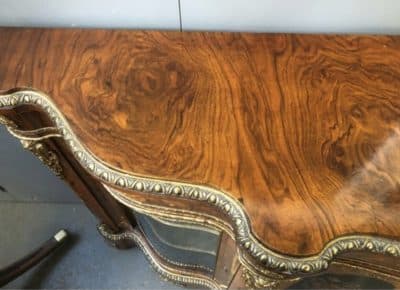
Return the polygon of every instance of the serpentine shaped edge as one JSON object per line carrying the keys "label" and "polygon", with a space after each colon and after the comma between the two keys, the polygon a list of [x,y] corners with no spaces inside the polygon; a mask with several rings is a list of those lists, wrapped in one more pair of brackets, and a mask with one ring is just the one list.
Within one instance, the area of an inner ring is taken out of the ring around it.
{"label": "serpentine shaped edge", "polygon": [[240,250],[247,254],[268,270],[287,275],[300,275],[316,273],[326,269],[335,256],[343,252],[358,250],[390,255],[400,257],[400,242],[384,238],[367,235],[351,235],[338,238],[329,242],[319,254],[307,257],[293,257],[277,253],[265,247],[253,236],[248,218],[242,205],[227,193],[207,186],[165,180],[139,176],[114,168],[93,156],[79,141],[62,114],[48,96],[41,92],[29,89],[17,91],[9,94],[0,95],[0,108],[13,107],[20,105],[33,105],[38,106],[44,110],[58,129],[62,137],[77,160],[88,172],[105,183],[119,188],[141,192],[162,195],[170,195],[181,198],[206,202],[216,207],[227,215],[233,222],[236,240],[240,246]]}

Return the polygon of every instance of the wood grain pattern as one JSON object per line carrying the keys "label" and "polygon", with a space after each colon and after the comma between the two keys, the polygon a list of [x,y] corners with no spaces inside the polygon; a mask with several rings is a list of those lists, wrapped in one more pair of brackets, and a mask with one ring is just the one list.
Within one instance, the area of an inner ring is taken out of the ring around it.
{"label": "wood grain pattern", "polygon": [[242,202],[249,216],[254,234],[270,248],[292,255],[308,255],[318,253],[328,241],[346,234],[372,234],[398,239],[400,235],[400,161],[400,96],[400,37],[374,36],[290,35],[275,34],[142,32],[97,30],[0,29],[0,89],[24,86],[34,87],[50,95],[66,117],[82,142],[97,156],[111,165],[138,174],[207,185],[223,190]]}

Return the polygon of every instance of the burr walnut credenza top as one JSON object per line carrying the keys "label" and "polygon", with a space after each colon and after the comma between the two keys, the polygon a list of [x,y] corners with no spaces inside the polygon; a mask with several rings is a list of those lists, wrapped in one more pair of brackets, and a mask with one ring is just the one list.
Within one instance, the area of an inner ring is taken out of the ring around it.
{"label": "burr walnut credenza top", "polygon": [[227,196],[242,206],[253,234],[263,245],[277,252],[297,256],[308,256],[320,253],[329,242],[347,235],[368,235],[398,240],[400,233],[400,37],[390,36],[298,35],[280,34],[148,32],[121,30],[39,29],[0,28],[0,89],[7,90],[17,87],[27,87],[39,90],[48,96],[65,118],[77,138],[93,156],[111,168],[140,176],[204,186]]}

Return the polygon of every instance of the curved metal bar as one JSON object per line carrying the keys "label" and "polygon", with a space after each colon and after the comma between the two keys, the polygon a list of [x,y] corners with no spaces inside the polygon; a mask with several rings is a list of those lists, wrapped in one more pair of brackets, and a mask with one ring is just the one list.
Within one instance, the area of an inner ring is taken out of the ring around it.
{"label": "curved metal bar", "polygon": [[0,287],[4,286],[36,265],[56,250],[60,246],[64,243],[68,235],[65,230],[60,230],[51,238],[45,242],[38,248],[29,254],[25,256],[16,262],[0,270]]}
{"label": "curved metal bar", "polygon": [[57,128],[53,127],[46,127],[38,129],[32,130],[20,130],[12,126],[7,126],[7,128],[11,135],[21,140],[35,141],[39,141],[50,138],[55,137],[61,137],[63,136],[59,133]]}

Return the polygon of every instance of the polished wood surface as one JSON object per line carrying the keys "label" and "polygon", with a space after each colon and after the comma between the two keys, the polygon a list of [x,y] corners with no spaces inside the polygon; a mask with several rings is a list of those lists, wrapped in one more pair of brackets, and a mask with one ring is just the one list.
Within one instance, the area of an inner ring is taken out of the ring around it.
{"label": "polished wood surface", "polygon": [[67,118],[80,140],[99,158],[117,168],[143,175],[207,185],[223,190],[242,202],[250,219],[253,233],[266,245],[280,252],[296,255],[308,255],[318,253],[328,241],[340,236],[351,234],[370,234],[400,239],[400,191],[399,187],[400,173],[400,37],[221,33],[138,32],[112,30],[12,29],[0,29],[0,89],[30,86],[49,94]]}

